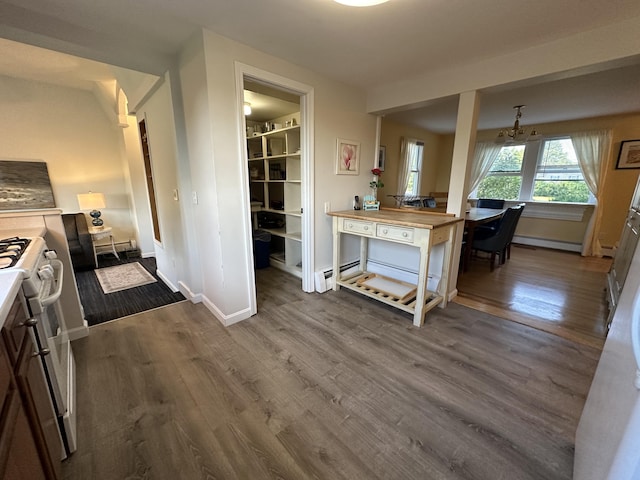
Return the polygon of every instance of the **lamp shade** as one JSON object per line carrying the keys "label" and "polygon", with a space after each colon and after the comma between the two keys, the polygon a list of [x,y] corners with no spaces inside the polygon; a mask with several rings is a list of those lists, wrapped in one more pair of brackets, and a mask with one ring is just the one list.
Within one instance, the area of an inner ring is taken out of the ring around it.
{"label": "lamp shade", "polygon": [[80,210],[98,210],[106,207],[105,198],[104,193],[93,193],[91,192],[86,194],[78,194],[77,197]]}

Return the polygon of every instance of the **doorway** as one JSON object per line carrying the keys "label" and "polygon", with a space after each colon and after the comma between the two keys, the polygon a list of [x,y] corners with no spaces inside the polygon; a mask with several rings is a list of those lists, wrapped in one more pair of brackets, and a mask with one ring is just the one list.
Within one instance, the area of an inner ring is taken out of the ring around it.
{"label": "doorway", "polygon": [[300,126],[300,97],[250,81],[244,80],[244,109],[246,129],[247,157],[254,250],[254,265],[258,268],[273,266],[302,278],[302,241],[301,228],[302,212]]}
{"label": "doorway", "polygon": [[254,264],[259,263],[263,254],[259,240],[253,232],[258,230],[269,234],[269,265],[284,270],[300,278],[302,291],[314,292],[313,271],[313,210],[312,206],[313,190],[313,88],[296,82],[246,65],[237,65],[238,91],[238,104],[242,119],[243,152],[247,209],[247,231],[252,232],[251,246],[256,245],[251,257],[255,260],[251,265],[252,293],[252,314],[257,313]]}

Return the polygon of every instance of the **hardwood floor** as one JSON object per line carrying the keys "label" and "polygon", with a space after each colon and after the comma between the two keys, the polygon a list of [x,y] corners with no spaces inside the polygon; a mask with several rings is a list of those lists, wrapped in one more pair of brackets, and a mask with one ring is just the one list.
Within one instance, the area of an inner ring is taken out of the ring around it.
{"label": "hardwood floor", "polygon": [[183,302],[91,328],[91,336],[73,342],[77,365],[79,450],[63,465],[64,479],[75,479],[387,479],[571,479],[574,435],[599,354],[597,349],[458,305],[431,311],[423,328],[412,327],[411,316],[349,291],[304,294],[298,280],[272,268],[257,271],[260,312],[250,320],[225,328],[201,305]]}
{"label": "hardwood floor", "polygon": [[605,290],[606,284],[606,275],[613,261],[609,258],[582,257],[576,253],[513,245],[511,259],[490,273],[487,258],[474,258],[470,269],[458,278],[458,296],[454,301],[461,304],[549,332],[578,342],[602,349],[605,337],[604,323],[608,313]]}

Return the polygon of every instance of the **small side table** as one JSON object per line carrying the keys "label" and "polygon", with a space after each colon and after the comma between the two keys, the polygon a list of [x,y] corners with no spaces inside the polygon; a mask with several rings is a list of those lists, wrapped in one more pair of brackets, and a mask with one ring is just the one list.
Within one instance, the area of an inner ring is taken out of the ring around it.
{"label": "small side table", "polygon": [[[98,255],[111,253],[119,260],[120,258],[116,250],[111,227],[99,227],[101,228],[92,227],[88,229],[92,237],[93,250],[96,267],[98,266]],[[109,243],[103,244],[96,244],[95,241],[109,238]]]}

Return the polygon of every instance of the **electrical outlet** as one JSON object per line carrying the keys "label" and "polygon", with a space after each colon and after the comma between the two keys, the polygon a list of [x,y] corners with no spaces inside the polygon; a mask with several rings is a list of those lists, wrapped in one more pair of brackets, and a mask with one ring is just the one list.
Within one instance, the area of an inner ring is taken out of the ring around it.
{"label": "electrical outlet", "polygon": [[331,211],[331,207],[330,202],[325,202],[324,205],[324,212],[325,214],[330,212]]}

